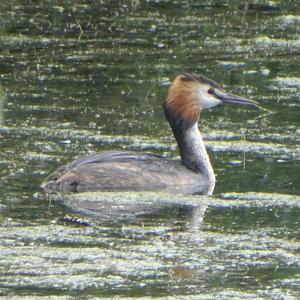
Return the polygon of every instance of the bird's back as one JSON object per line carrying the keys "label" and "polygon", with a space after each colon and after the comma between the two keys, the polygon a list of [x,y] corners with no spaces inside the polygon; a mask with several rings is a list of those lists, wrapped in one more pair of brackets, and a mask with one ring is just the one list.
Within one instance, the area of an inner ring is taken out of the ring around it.
{"label": "bird's back", "polygon": [[131,152],[105,152],[77,160],[60,167],[46,179],[42,186],[48,193],[64,193],[94,191],[123,191],[127,190],[136,191],[163,191],[186,194],[192,194],[196,193],[203,194],[207,194],[208,187],[209,183],[199,174],[186,168],[178,161],[173,161],[157,155]]}

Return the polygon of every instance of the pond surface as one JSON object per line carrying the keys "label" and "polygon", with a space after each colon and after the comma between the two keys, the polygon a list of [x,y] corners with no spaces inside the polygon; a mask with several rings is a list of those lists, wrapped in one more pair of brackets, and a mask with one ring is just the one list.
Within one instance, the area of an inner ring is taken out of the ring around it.
{"label": "pond surface", "polygon": [[[152,297],[187,299],[300,299],[300,145],[300,79],[299,74],[300,34],[300,5],[298,1],[256,2],[228,1],[40,1],[2,0],[0,6],[0,295],[10,298],[58,298]],[[202,74],[219,82],[229,91],[258,101],[265,110],[248,107],[224,106],[203,112],[200,125],[217,177],[216,189],[213,197],[171,195],[156,193],[102,193],[70,196],[59,201],[44,194],[39,186],[45,177],[59,165],[80,157],[105,150],[137,150],[178,158],[176,145],[161,108],[169,83],[181,70]]]}

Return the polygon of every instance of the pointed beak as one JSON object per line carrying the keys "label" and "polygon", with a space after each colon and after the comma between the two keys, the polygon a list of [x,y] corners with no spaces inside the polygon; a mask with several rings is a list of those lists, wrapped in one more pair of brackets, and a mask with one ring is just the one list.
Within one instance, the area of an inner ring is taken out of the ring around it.
{"label": "pointed beak", "polygon": [[223,90],[217,89],[215,89],[214,92],[214,96],[218,99],[222,101],[224,103],[230,103],[235,104],[248,105],[255,106],[259,104],[259,103],[253,100],[245,98],[228,93]]}

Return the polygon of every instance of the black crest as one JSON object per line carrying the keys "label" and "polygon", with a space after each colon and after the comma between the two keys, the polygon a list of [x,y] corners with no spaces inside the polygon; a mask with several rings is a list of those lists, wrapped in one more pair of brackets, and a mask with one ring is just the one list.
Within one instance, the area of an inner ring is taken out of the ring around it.
{"label": "black crest", "polygon": [[219,84],[212,80],[202,75],[198,75],[187,73],[182,73],[182,75],[181,79],[184,80],[198,82],[210,85],[211,86],[214,88],[220,89],[222,87]]}

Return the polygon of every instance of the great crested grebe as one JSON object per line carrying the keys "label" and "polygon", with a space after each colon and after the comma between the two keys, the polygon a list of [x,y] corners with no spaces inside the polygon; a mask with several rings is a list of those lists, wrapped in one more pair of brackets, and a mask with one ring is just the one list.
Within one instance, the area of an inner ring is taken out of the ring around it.
{"label": "great crested grebe", "polygon": [[198,76],[184,73],[177,76],[170,87],[164,105],[164,112],[177,141],[182,161],[175,161],[155,155],[135,152],[105,152],[77,160],[69,164],[60,167],[45,180],[41,187],[50,193],[62,193],[96,191],[130,191],[163,191],[186,194],[200,194],[211,195],[215,185],[215,176],[198,127],[201,110],[213,107],[222,103],[229,103],[251,105],[258,105],[256,101],[236,96],[224,91],[219,84],[203,76]]}

